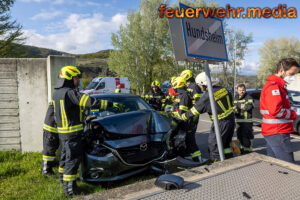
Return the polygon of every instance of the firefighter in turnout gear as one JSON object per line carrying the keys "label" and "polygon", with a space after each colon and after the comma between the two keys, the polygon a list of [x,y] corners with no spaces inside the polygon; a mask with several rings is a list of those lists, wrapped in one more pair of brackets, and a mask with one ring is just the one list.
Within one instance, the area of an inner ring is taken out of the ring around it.
{"label": "firefighter in turnout gear", "polygon": [[[180,116],[185,113],[193,106],[192,103],[192,98],[191,98],[189,93],[187,90],[185,79],[181,77],[177,77],[172,83],[172,85],[174,89],[178,94],[179,103],[179,107],[178,111],[174,113],[176,115],[174,116],[178,115]],[[186,141],[185,139],[187,149],[188,159],[191,159],[196,162],[200,162],[202,163],[206,161],[207,161],[207,159],[203,159],[201,155],[202,155],[196,143],[195,132],[189,127],[194,127],[194,123],[193,119],[189,119],[191,120],[187,120],[184,124],[184,128],[186,131]]]}
{"label": "firefighter in turnout gear", "polygon": [[252,150],[252,140],[254,139],[253,132],[252,110],[254,108],[254,104],[253,99],[251,96],[246,93],[246,88],[244,84],[239,84],[237,87],[238,93],[235,98],[234,103],[235,121],[237,125],[237,137],[239,140],[241,145],[240,146],[242,155],[243,154],[250,153]]}
{"label": "firefighter in turnout gear", "polygon": [[162,111],[164,109],[165,105],[165,101],[166,101],[164,93],[160,90],[160,83],[156,80],[157,81],[153,81],[151,85],[151,91],[146,95],[146,99],[149,104],[156,110],[158,111]]}
{"label": "firefighter in turnout gear", "polygon": [[191,94],[193,99],[193,105],[195,105],[196,101],[200,100],[202,92],[200,87],[195,83],[195,79],[194,78],[191,70],[183,70],[180,76],[184,78],[188,87],[187,91],[188,90]]}
{"label": "firefighter in turnout gear", "polygon": [[[194,78],[191,70],[183,70],[180,76],[184,78],[188,87],[187,89],[190,94],[192,98],[192,104],[195,105],[196,101],[199,101],[201,97],[201,92],[202,94],[200,87],[195,83],[195,79]],[[194,123],[192,125],[194,126],[192,127],[191,128],[194,133],[195,134],[197,130],[198,120],[199,122],[199,116],[194,116],[193,119]]]}
{"label": "firefighter in turnout gear", "polygon": [[[230,146],[234,132],[234,127],[235,125],[234,120],[234,116],[232,104],[232,97],[229,91],[225,88],[217,85],[219,82],[217,78],[212,78],[212,82],[213,88],[214,98],[216,102],[216,107],[218,116],[220,132],[222,137],[223,146],[224,148],[225,158],[229,158],[233,157],[231,146]],[[206,92],[196,104],[187,112],[180,116],[182,120],[188,120],[194,117],[194,116],[198,116],[202,113],[208,113],[212,120],[212,112],[208,92]],[[211,161],[220,160],[217,144],[216,136],[214,128],[214,124],[212,124],[211,130],[208,139],[208,144],[210,156]],[[196,76],[196,83],[201,86],[203,91],[207,90],[207,82],[205,72],[203,72]]]}
{"label": "firefighter in turnout gear", "polygon": [[62,147],[61,157],[59,167],[59,171],[63,176],[64,191],[67,196],[70,197],[77,192],[76,180],[76,176],[80,161],[83,149],[82,141],[83,129],[83,113],[86,108],[96,108],[105,109],[108,107],[115,107],[120,109],[120,105],[117,103],[113,103],[106,100],[100,100],[90,97],[85,94],[80,94],[77,89],[81,77],[81,73],[75,66],[65,66],[60,71],[59,79],[55,88],[56,90],[53,96],[55,116],[59,137]]}
{"label": "firefighter in turnout gear", "polygon": [[54,174],[52,168],[55,162],[55,153],[59,146],[59,139],[56,122],[54,116],[54,108],[53,101],[50,101],[48,107],[48,108],[44,122],[43,129],[43,156],[42,171],[43,175],[48,176]]}

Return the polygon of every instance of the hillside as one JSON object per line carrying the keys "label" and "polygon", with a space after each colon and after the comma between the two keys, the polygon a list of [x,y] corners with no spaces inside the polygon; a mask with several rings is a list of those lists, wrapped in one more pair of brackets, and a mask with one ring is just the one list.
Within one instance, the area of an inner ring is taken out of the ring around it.
{"label": "hillside", "polygon": [[58,51],[51,49],[37,47],[33,46],[25,45],[18,45],[14,53],[9,57],[26,58],[46,58],[50,55],[66,55],[75,56],[76,58],[77,67],[83,72],[84,77],[92,77],[97,76],[100,74],[104,76],[112,76],[115,75],[111,72],[110,72],[108,68],[107,61],[109,54],[112,50],[102,50],[94,53],[80,54],[71,54],[64,52]]}
{"label": "hillside", "polygon": [[71,55],[65,52],[58,51],[51,49],[37,47],[33,46],[25,45],[18,45],[14,53],[11,57],[24,58],[45,58],[49,56],[50,55]]}

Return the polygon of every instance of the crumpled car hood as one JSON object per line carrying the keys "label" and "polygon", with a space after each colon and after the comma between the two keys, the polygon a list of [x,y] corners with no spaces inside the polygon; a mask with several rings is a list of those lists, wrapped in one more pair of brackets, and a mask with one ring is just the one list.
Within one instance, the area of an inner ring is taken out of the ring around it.
{"label": "crumpled car hood", "polygon": [[177,125],[173,120],[166,115],[161,112],[159,112],[152,110],[143,110],[139,111],[124,113],[117,114],[103,117],[99,117],[92,121],[98,123],[102,125],[105,130],[111,133],[122,134],[134,134],[134,135],[154,133],[167,133],[170,129],[174,129]]}

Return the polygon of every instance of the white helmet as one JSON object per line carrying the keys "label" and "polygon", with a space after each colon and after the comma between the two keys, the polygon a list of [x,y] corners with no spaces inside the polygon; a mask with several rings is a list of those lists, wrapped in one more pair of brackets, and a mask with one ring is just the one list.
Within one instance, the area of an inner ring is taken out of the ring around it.
{"label": "white helmet", "polygon": [[[205,72],[202,72],[196,76],[195,82],[199,85],[207,85],[207,81]],[[219,80],[217,77],[211,77],[211,81],[213,86],[219,84],[220,81]]]}

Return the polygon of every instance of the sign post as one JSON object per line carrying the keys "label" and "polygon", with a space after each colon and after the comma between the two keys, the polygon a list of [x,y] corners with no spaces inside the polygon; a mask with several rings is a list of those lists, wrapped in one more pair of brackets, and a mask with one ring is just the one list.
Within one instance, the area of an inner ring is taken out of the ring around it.
{"label": "sign post", "polygon": [[[217,143],[221,161],[225,160],[224,159],[224,152],[222,140],[219,128],[219,124],[217,116],[216,103],[214,99],[213,89],[212,87],[209,66],[208,62],[219,62],[228,61],[228,57],[226,47],[223,27],[221,19],[215,18],[204,18],[202,12],[198,18],[183,18],[179,19],[175,18],[173,19],[169,19],[169,23],[174,52],[176,61],[202,62],[204,59],[205,63],[204,64],[207,81],[208,90],[210,102],[211,107],[212,111]],[[181,11],[182,8],[186,9],[190,7],[180,3],[179,6]]]}

